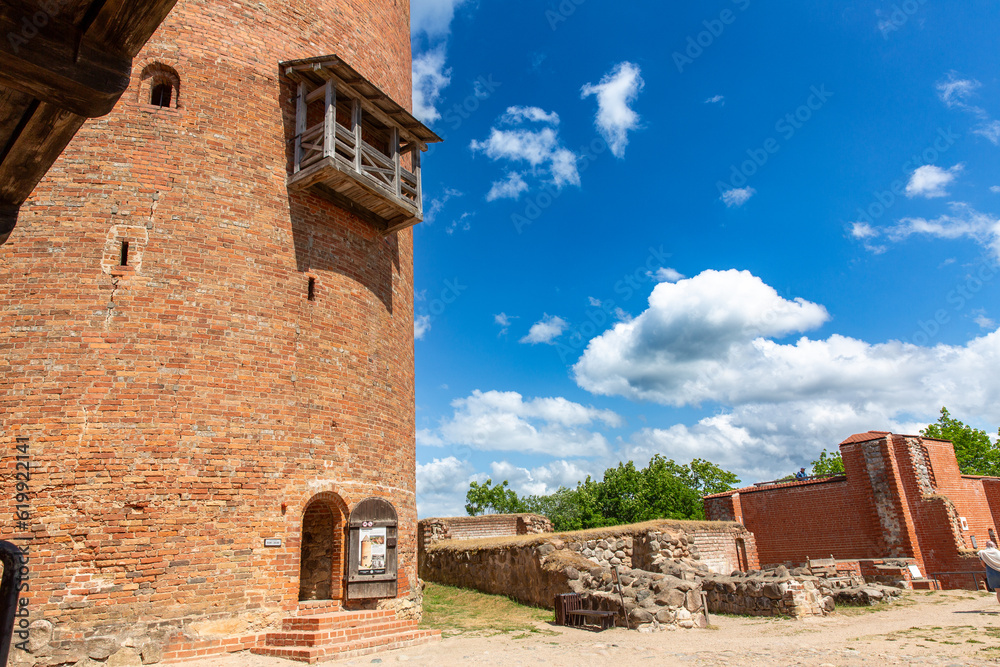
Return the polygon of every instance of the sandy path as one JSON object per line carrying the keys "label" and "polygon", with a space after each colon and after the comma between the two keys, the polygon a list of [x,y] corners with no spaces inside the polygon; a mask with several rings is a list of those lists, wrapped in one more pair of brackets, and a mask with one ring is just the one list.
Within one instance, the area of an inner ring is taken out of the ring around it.
{"label": "sandy path", "polygon": [[[506,635],[479,637],[464,635],[417,647],[327,663],[336,666],[400,662],[437,667],[460,664],[479,665],[618,665],[629,667],[636,663],[654,665],[744,665],[755,666],[787,665],[826,666],[913,664],[953,666],[1000,664],[1000,606],[993,594],[962,591],[907,594],[905,603],[880,612],[854,611],[801,621],[712,616],[712,629],[666,631],[648,634],[620,629],[597,632],[540,624],[541,633],[517,638]],[[291,667],[294,663],[279,659],[240,654],[185,663],[189,667]]]}

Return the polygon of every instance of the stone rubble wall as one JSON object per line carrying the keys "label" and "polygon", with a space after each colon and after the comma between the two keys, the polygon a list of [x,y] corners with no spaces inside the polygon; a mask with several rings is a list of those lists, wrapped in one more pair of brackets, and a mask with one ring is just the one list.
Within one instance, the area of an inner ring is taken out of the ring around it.
{"label": "stone rubble wall", "polygon": [[[732,543],[741,538],[752,549],[753,538],[739,523],[657,522],[566,533],[484,540],[438,540],[428,546],[421,564],[421,578],[430,581],[510,596],[523,603],[553,609],[556,594],[576,592],[583,596],[585,609],[621,610],[623,599],[625,613],[618,618],[618,624],[647,631],[662,629],[700,627],[706,626],[702,581],[714,573],[702,560],[705,555],[697,545],[702,534],[711,538],[701,542],[709,546],[717,568],[736,550],[723,548],[723,535]],[[790,595],[790,602],[774,613],[823,613]],[[621,578],[621,593],[616,585],[614,569]]]}

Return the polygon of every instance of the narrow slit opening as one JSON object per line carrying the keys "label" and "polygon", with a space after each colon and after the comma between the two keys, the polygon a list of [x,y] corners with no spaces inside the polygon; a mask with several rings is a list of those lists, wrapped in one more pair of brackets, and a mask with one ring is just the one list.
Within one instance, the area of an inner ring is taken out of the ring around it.
{"label": "narrow slit opening", "polygon": [[129,241],[124,241],[121,243],[120,258],[120,266],[128,266]]}
{"label": "narrow slit opening", "polygon": [[311,301],[315,301],[315,278],[310,277],[308,280],[307,295],[307,300]]}

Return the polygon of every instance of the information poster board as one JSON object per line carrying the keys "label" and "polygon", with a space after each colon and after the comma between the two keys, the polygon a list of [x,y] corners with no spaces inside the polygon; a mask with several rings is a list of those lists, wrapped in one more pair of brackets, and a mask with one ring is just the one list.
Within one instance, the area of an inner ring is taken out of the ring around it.
{"label": "information poster board", "polygon": [[360,529],[360,553],[358,574],[371,575],[384,574],[386,570],[386,527],[368,527]]}
{"label": "information poster board", "polygon": [[373,497],[361,501],[351,512],[348,525],[349,531],[347,574],[347,600],[394,598],[398,592],[398,561],[398,522],[396,510],[388,500]]}

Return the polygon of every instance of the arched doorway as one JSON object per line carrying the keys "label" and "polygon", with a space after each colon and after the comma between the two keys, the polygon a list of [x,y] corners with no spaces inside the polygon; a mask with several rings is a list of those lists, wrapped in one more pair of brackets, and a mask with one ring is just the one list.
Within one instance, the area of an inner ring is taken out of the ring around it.
{"label": "arched doorway", "polygon": [[300,553],[300,581],[299,600],[337,600],[343,598],[344,536],[346,504],[334,493],[321,493],[309,500],[303,513]]}

